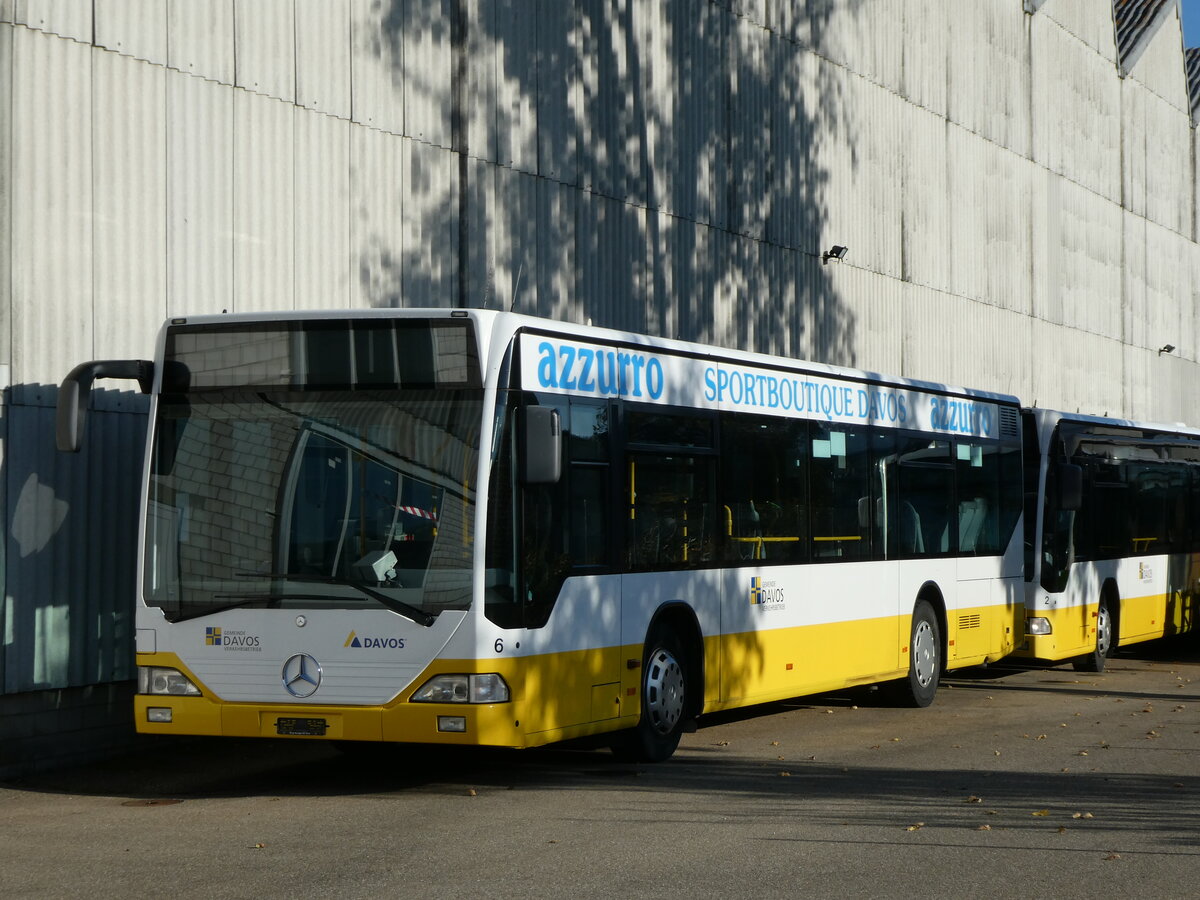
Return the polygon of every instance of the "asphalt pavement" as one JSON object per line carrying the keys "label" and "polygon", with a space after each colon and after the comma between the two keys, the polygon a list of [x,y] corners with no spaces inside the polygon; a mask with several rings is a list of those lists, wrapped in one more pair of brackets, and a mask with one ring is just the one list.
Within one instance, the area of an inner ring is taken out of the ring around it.
{"label": "asphalt pavement", "polygon": [[1043,670],[993,669],[950,678],[929,710],[889,708],[870,689],[847,691],[708,718],[664,765],[624,765],[602,750],[558,747],[532,751],[414,751],[350,757],[322,741],[165,740],[132,757],[0,783],[0,888],[6,897],[508,897],[715,896],[1092,898],[1100,895],[1192,898],[1200,894],[1200,658],[1196,642],[1179,640],[1121,655],[1100,675],[1084,675],[1065,667]]}

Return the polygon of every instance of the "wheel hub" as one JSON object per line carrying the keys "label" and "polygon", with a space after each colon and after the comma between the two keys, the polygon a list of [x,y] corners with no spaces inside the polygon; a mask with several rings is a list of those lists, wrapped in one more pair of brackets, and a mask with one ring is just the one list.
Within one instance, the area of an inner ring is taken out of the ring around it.
{"label": "wheel hub", "polygon": [[923,687],[928,687],[934,679],[936,664],[936,650],[933,629],[927,621],[920,621],[914,631],[912,646],[913,669],[918,683]]}
{"label": "wheel hub", "polygon": [[664,735],[671,734],[682,716],[684,707],[684,674],[679,663],[670,652],[659,647],[651,655],[647,664],[644,700],[648,722],[655,731]]}

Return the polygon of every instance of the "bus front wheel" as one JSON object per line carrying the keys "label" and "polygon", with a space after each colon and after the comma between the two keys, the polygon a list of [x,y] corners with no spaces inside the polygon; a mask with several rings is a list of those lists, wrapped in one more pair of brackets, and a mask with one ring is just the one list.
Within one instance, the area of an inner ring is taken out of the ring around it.
{"label": "bus front wheel", "polygon": [[650,635],[645,645],[641,685],[641,716],[638,725],[630,731],[622,733],[612,747],[618,758],[628,761],[662,762],[676,751],[684,727],[686,710],[690,699],[686,660],[682,645],[673,631],[657,627]]}
{"label": "bus front wheel", "polygon": [[1096,627],[1096,639],[1095,644],[1091,652],[1073,662],[1073,668],[1077,671],[1099,673],[1104,671],[1106,659],[1111,654],[1114,643],[1114,634],[1113,619],[1110,608],[1108,596],[1101,599],[1097,614]]}
{"label": "bus front wheel", "polygon": [[919,600],[913,610],[909,648],[909,671],[907,677],[895,683],[893,695],[900,705],[927,708],[933,701],[939,684],[941,665],[941,639],[938,619],[931,605],[926,600]]}

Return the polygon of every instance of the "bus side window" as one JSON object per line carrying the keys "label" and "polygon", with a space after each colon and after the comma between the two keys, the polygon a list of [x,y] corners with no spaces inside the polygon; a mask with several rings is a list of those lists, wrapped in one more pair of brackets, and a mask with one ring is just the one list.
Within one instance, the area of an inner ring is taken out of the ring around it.
{"label": "bus side window", "polygon": [[713,457],[684,454],[630,453],[628,460],[628,496],[629,508],[628,563],[631,570],[640,570],[698,566],[715,558],[714,461]]}
{"label": "bus side window", "polygon": [[567,439],[569,463],[567,474],[569,481],[569,550],[572,563],[574,567],[605,566],[610,564],[609,545],[609,447],[611,408],[608,404],[572,399],[570,407],[569,433]]}
{"label": "bus side window", "polygon": [[954,470],[951,464],[950,442],[924,437],[899,437],[897,441],[897,457],[899,469],[899,504],[897,512],[900,556],[940,556],[955,553],[958,545],[958,516],[953,507],[954,489]]}
{"label": "bus side window", "polygon": [[733,562],[765,560],[771,562],[790,563],[806,561],[809,549],[807,516],[808,427],[806,421],[731,414],[722,417],[722,532],[725,558]]}
{"label": "bus side window", "polygon": [[959,551],[962,555],[998,555],[1004,552],[1011,533],[1009,522],[1016,509],[1015,501],[1009,500],[1004,490],[1007,481],[1014,491],[1018,484],[1016,471],[1013,467],[1017,460],[1016,446],[986,442],[960,441],[955,446]]}
{"label": "bus side window", "polygon": [[866,431],[860,428],[813,422],[810,433],[811,458],[809,483],[812,509],[811,528],[811,545],[814,560],[844,561],[869,559],[871,555],[871,525],[860,520],[860,501],[869,495],[871,460]]}

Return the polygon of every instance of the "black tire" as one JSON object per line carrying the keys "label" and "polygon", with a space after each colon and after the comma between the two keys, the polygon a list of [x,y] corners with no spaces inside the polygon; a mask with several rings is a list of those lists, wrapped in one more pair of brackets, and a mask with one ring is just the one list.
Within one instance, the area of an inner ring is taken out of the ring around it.
{"label": "black tire", "polygon": [[909,644],[909,671],[907,677],[893,683],[892,695],[898,705],[924,708],[932,704],[939,684],[942,665],[942,647],[939,621],[932,607],[927,601],[919,600],[914,607]]}
{"label": "black tire", "polygon": [[669,758],[676,750],[686,723],[692,688],[688,676],[687,659],[676,633],[657,626],[650,634],[645,644],[641,684],[641,716],[637,727],[619,735],[611,748],[620,760],[640,762],[660,762]]}
{"label": "black tire", "polygon": [[1091,652],[1073,661],[1073,669],[1081,672],[1100,673],[1104,671],[1106,659],[1110,656],[1115,646],[1115,636],[1114,621],[1109,597],[1105,595],[1101,600],[1097,614],[1096,641]]}

